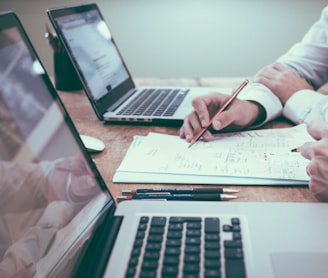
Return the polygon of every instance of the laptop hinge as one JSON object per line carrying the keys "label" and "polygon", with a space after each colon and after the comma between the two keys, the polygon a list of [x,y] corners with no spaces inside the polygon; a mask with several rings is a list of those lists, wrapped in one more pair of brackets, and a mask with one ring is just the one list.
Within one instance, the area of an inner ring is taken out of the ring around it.
{"label": "laptop hinge", "polygon": [[103,220],[102,224],[97,227],[93,233],[82,254],[79,261],[76,265],[73,277],[102,277],[107,265],[108,261],[110,255],[123,219],[123,216],[115,216],[111,213],[106,213]]}

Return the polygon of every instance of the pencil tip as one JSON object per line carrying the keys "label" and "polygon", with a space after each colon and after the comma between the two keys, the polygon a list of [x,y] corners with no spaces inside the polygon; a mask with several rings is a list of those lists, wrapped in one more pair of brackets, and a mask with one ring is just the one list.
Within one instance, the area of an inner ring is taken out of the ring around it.
{"label": "pencil tip", "polygon": [[117,202],[119,202],[127,200],[132,200],[131,196],[117,196]]}
{"label": "pencil tip", "polygon": [[132,194],[133,191],[129,189],[123,189],[122,192],[123,195],[130,194]]}
{"label": "pencil tip", "polygon": [[224,200],[229,200],[238,198],[238,196],[234,195],[225,194],[221,194],[221,199]]}
{"label": "pencil tip", "polygon": [[227,188],[223,189],[223,192],[228,193],[236,193],[240,192],[240,190],[234,189],[230,189],[228,188],[226,189]]}
{"label": "pencil tip", "polygon": [[292,151],[290,152],[299,152],[302,150],[300,149],[302,148],[298,147],[290,150]]}

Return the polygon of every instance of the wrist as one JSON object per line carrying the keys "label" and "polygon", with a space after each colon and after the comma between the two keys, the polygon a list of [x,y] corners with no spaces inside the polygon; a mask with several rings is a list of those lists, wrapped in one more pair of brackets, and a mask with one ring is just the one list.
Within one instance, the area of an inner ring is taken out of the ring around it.
{"label": "wrist", "polygon": [[251,120],[248,125],[249,126],[254,126],[259,125],[265,121],[266,117],[266,111],[262,105],[254,101],[249,101],[252,107],[251,111],[253,111],[253,117],[252,115]]}

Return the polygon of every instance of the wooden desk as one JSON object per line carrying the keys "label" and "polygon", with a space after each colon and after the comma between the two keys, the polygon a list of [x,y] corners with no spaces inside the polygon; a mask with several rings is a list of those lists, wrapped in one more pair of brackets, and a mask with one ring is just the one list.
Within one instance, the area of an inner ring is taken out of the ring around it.
{"label": "wooden desk", "polygon": [[[178,128],[173,128],[152,126],[108,125],[104,124],[98,120],[88,100],[83,92],[60,92],[60,95],[80,134],[84,134],[97,137],[105,142],[106,148],[101,154],[92,155],[104,179],[111,191],[114,197],[121,195],[121,189],[133,189],[143,187],[190,187],[191,185],[132,184],[116,184],[112,183],[112,178],[115,172],[122,160],[132,140],[134,135],[147,135],[150,131],[171,134],[178,134]],[[308,189],[304,187],[283,187],[261,186],[229,186],[241,190],[238,194],[239,198],[233,201],[280,201],[303,202],[317,202]],[[148,78],[135,79],[136,85],[182,85],[205,86],[228,87],[234,87],[244,78],[216,78],[170,79]],[[282,119],[266,124],[266,127],[286,127],[290,125],[287,120]]]}

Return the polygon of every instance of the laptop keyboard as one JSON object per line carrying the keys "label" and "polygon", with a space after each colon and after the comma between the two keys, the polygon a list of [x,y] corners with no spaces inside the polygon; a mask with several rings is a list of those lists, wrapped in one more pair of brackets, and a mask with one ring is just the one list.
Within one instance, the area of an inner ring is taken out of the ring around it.
{"label": "laptop keyboard", "polygon": [[229,223],[223,224],[219,218],[183,217],[141,217],[133,248],[126,273],[126,277],[213,277],[238,278],[246,277],[241,231],[240,218],[236,217],[229,218]]}
{"label": "laptop keyboard", "polygon": [[175,112],[187,94],[188,90],[184,91],[177,89],[144,89],[141,93],[123,108],[119,110],[118,115],[129,116],[172,116]]}

